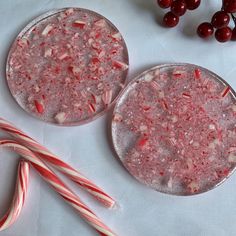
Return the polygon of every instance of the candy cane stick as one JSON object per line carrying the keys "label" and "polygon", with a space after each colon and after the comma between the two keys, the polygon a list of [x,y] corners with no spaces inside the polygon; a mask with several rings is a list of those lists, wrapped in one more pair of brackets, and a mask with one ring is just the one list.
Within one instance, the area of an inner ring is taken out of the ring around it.
{"label": "candy cane stick", "polygon": [[110,208],[111,208],[115,205],[115,201],[100,188],[94,184],[80,173],[76,170],[66,163],[60,160],[57,156],[53,154],[47,149],[34,140],[30,137],[7,121],[2,118],[0,118],[0,129],[1,129],[17,139],[35,153],[38,154],[41,159],[49,163],[66,176],[81,186],[94,196],[106,206]]}
{"label": "candy cane stick", "polygon": [[26,160],[30,161],[31,165],[35,168],[44,179],[53,189],[63,197],[65,201],[78,211],[82,218],[88,222],[100,235],[113,236],[115,235],[86,205],[80,200],[80,198],[71,191],[54,173],[54,172],[45,165],[32,151],[13,140],[0,140],[0,146],[5,147],[12,149],[26,159]]}
{"label": "candy cane stick", "polygon": [[15,194],[13,200],[11,207],[2,219],[0,219],[0,231],[4,230],[11,226],[18,218],[24,204],[26,193],[27,193],[29,176],[29,163],[25,161],[20,161],[18,168],[18,169]]}

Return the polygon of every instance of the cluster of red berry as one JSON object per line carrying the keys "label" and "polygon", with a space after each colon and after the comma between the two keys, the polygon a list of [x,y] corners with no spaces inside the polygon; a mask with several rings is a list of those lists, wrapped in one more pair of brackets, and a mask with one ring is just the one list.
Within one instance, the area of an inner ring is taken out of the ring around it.
{"label": "cluster of red berry", "polygon": [[[217,41],[222,42],[226,42],[230,40],[236,40],[236,27],[232,30],[229,26],[230,18],[230,14],[236,26],[236,19],[233,14],[236,12],[236,0],[223,0],[222,9],[214,14],[212,18],[210,23],[206,22],[200,24],[197,30],[198,35],[202,38],[207,38],[213,35],[215,30],[215,37]],[[179,22],[179,17],[184,15],[187,10],[194,10],[198,8],[201,4],[201,0],[157,0],[158,5],[162,8],[167,9],[165,8],[170,8],[170,11],[165,14],[163,21],[164,26],[169,27],[175,27]]]}

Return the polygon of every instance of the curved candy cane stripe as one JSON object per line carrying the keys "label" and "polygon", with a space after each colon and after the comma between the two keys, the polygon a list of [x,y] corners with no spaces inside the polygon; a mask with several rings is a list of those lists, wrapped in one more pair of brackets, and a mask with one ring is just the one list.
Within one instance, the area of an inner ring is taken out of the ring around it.
{"label": "curved candy cane stripe", "polygon": [[60,160],[56,155],[52,154],[49,150],[44,147],[20,130],[15,127],[10,123],[2,118],[0,118],[0,129],[1,129],[9,134],[14,137],[18,139],[21,143],[25,145],[31,150],[40,156],[41,159],[51,164],[52,165],[59,171],[81,186],[85,189],[106,206],[110,208],[114,207],[115,203],[115,200],[113,199],[108,195],[100,188],[93,183],[76,170],[66,163]]}
{"label": "curved candy cane stripe", "polygon": [[75,209],[76,209],[83,219],[87,221],[100,235],[114,236],[115,235],[90,209],[82,202],[80,198],[71,191],[54,173],[54,172],[45,165],[31,150],[12,140],[0,140],[0,146],[5,147],[12,149],[23,157],[30,162],[32,166],[36,169],[46,182],[58,193],[63,197],[65,201],[69,204]]}
{"label": "curved candy cane stripe", "polygon": [[29,172],[30,166],[28,162],[24,161],[20,161],[18,168],[17,178],[16,185],[15,193],[11,207],[2,219],[0,219],[0,231],[4,230],[11,226],[18,218],[23,207],[28,187],[29,177]]}

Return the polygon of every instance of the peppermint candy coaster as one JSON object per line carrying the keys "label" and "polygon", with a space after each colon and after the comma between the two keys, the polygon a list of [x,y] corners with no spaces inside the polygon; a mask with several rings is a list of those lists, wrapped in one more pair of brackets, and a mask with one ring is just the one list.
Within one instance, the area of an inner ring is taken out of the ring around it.
{"label": "peppermint candy coaster", "polygon": [[9,53],[7,64],[7,82],[13,96],[19,105],[26,111],[36,117],[44,121],[61,125],[78,125],[89,122],[103,114],[111,105],[120,92],[125,83],[128,70],[128,52],[124,40],[118,30],[112,23],[102,16],[92,11],[78,8],[68,8],[51,11],[37,18],[25,27],[17,37]]}
{"label": "peppermint candy coaster", "polygon": [[219,185],[235,170],[236,164],[236,106],[235,93],[231,87],[221,78],[207,69],[192,64],[168,64],[155,67],[141,74],[126,87],[118,101],[115,108],[112,123],[112,135],[114,147],[121,161],[131,174],[141,182],[161,192],[177,195],[192,195],[205,192]]}

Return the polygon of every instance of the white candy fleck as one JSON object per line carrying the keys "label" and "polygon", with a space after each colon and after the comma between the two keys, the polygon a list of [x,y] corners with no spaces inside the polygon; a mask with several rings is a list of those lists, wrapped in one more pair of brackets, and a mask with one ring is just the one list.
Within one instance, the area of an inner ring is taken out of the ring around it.
{"label": "white candy fleck", "polygon": [[164,91],[160,91],[158,94],[159,98],[164,98],[165,96]]}
{"label": "white candy fleck", "polygon": [[49,48],[45,50],[44,57],[50,57],[52,54],[52,50],[53,49]]}
{"label": "white candy fleck", "polygon": [[192,145],[196,148],[197,148],[201,145],[199,143],[195,141],[195,143],[194,141]]}
{"label": "white candy fleck", "polygon": [[198,183],[193,181],[194,182],[191,182],[188,186],[188,187],[192,193],[197,192],[199,189],[199,184]]}
{"label": "white candy fleck", "polygon": [[235,163],[236,161],[236,153],[230,153],[229,157],[228,158],[229,162],[231,162]]}
{"label": "white candy fleck", "polygon": [[171,118],[172,122],[175,123],[178,121],[178,117],[175,115],[174,114]]}
{"label": "white candy fleck", "polygon": [[102,96],[102,100],[106,106],[107,105],[110,104],[112,100],[112,90],[108,90],[104,92]]}
{"label": "white candy fleck", "polygon": [[214,124],[210,124],[209,127],[210,130],[216,130],[216,128]]}
{"label": "white candy fleck", "polygon": [[140,129],[139,127],[140,131],[146,131],[148,127],[145,125],[140,125]]}
{"label": "white candy fleck", "polygon": [[121,122],[123,118],[122,115],[121,115],[117,113],[115,113],[113,117],[113,121],[117,122]]}
{"label": "white candy fleck", "polygon": [[210,156],[209,159],[210,162],[212,162],[216,159],[215,158],[214,156]]}
{"label": "white candy fleck", "polygon": [[121,40],[122,38],[121,34],[118,32],[117,32],[113,34],[112,37],[113,38],[117,40]]}
{"label": "white candy fleck", "polygon": [[233,111],[236,112],[236,105],[233,105],[232,108]]}
{"label": "white candy fleck", "polygon": [[74,13],[74,9],[73,8],[69,8],[69,9],[65,11],[65,14],[70,15]]}
{"label": "white candy fleck", "polygon": [[94,39],[90,38],[88,40],[89,45],[92,45],[94,41]]}
{"label": "white candy fleck", "polygon": [[168,188],[172,188],[173,186],[173,180],[171,176],[167,184]]}
{"label": "white candy fleck", "polygon": [[94,24],[99,27],[105,27],[106,25],[106,21],[103,19],[99,19],[101,20],[96,21]]}
{"label": "white candy fleck", "polygon": [[73,74],[75,74],[75,75],[80,73],[81,71],[80,67],[73,66],[72,69]]}
{"label": "white candy fleck", "polygon": [[80,20],[76,20],[75,22],[74,20],[74,24],[80,26],[82,26],[86,24],[86,22]]}
{"label": "white candy fleck", "polygon": [[66,113],[65,112],[61,112],[59,113],[55,116],[55,120],[60,124],[64,123],[64,122],[66,119]]}
{"label": "white candy fleck", "polygon": [[144,80],[147,82],[151,82],[153,79],[154,78],[153,75],[152,75],[148,73],[148,74],[145,75]]}
{"label": "white candy fleck", "polygon": [[66,83],[70,83],[71,81],[72,80],[68,77],[66,77],[65,80]]}
{"label": "white candy fleck", "polygon": [[59,55],[59,60],[62,60],[66,58],[67,56],[68,58],[68,53],[63,53],[60,57]]}
{"label": "white candy fleck", "polygon": [[46,26],[42,32],[43,37],[44,36],[47,36],[49,33],[53,28],[53,26],[49,24],[49,25]]}
{"label": "white candy fleck", "polygon": [[34,85],[34,90],[37,94],[40,90],[40,89],[38,85]]}
{"label": "white candy fleck", "polygon": [[103,83],[99,83],[97,86],[97,87],[99,90],[103,89]]}
{"label": "white candy fleck", "polygon": [[104,57],[106,53],[105,52],[103,49],[99,54],[98,57],[100,58]]}

